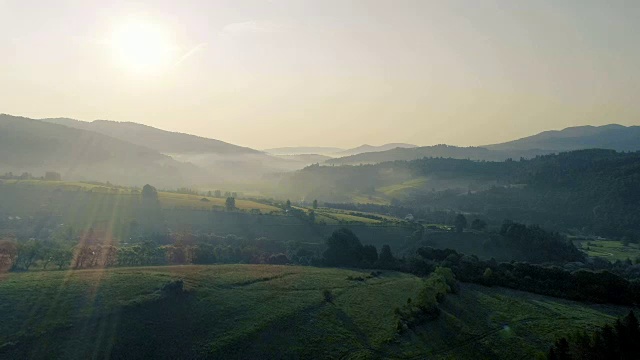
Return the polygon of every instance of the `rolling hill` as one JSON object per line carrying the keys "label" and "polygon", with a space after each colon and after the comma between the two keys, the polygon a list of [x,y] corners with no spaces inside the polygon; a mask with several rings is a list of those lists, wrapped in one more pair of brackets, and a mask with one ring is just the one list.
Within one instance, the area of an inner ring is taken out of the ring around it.
{"label": "rolling hill", "polygon": [[[372,278],[367,271],[342,269],[264,265],[214,265],[120,268],[68,271],[43,271],[0,275],[0,318],[4,319],[0,332],[0,357],[40,359],[51,358],[203,359],[210,358],[240,359],[347,358],[449,359],[454,358],[497,359],[532,358],[547,351],[555,338],[572,331],[591,328],[610,322],[629,311],[623,307],[584,304],[516,291],[462,284],[459,294],[448,294],[440,306],[442,311],[439,317],[404,335],[396,334],[394,309],[416,297],[424,281],[415,276],[387,271]],[[183,280],[185,293],[163,291],[163,285]],[[333,302],[324,302],[322,293],[327,288],[334,296]],[[348,277],[363,277],[363,281],[350,281]]]}
{"label": "rolling hill", "polygon": [[149,148],[90,131],[83,130],[21,117],[17,117],[3,114],[0,118],[0,158],[0,171],[17,173],[30,172],[37,176],[41,176],[47,171],[58,171],[65,179],[82,180],[109,181],[127,185],[143,185],[153,179],[158,186],[179,186],[206,178],[206,172],[193,165],[180,162]]}
{"label": "rolling hill", "polygon": [[640,213],[636,205],[640,198],[640,152],[617,152],[613,150],[588,149],[541,156],[529,160],[496,162],[443,158],[425,158],[416,160],[384,162],[373,165],[351,166],[311,166],[282,178],[281,190],[288,191],[290,198],[304,198],[321,199],[326,202],[341,202],[378,203],[382,200],[415,209],[436,209],[488,215],[499,222],[505,219],[538,224],[555,229],[577,228],[608,236],[635,238],[640,235]]}

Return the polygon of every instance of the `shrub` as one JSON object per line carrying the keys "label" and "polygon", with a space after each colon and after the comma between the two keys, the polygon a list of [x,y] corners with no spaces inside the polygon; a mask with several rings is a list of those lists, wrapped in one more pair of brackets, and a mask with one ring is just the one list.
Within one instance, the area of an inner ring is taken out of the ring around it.
{"label": "shrub", "polygon": [[184,293],[184,281],[181,279],[176,280],[170,281],[163,285],[161,289],[161,293],[166,296],[176,296],[180,295]]}
{"label": "shrub", "polygon": [[334,296],[330,290],[328,289],[326,289],[322,291],[324,301],[328,303],[333,303],[334,297]]}

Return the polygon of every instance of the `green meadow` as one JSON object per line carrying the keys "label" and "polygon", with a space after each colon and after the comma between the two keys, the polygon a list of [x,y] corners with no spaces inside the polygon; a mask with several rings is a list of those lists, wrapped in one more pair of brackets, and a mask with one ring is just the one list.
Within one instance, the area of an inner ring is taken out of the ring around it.
{"label": "green meadow", "polygon": [[[394,309],[417,295],[424,281],[412,275],[384,271],[380,276],[370,276],[368,271],[328,268],[261,265],[215,265],[121,268],[69,271],[39,271],[5,274],[0,279],[0,358],[55,358],[76,359],[99,358],[213,358],[351,358],[355,359],[394,358],[460,358],[493,359],[531,358],[546,350],[556,336],[577,329],[584,329],[609,322],[629,310],[622,307],[589,305],[502,289],[463,284],[459,293],[448,295],[440,306],[443,312],[439,318],[403,335],[396,334]],[[183,279],[185,292],[181,294],[168,294],[160,290],[166,284],[179,279]],[[333,296],[333,302],[324,301],[323,290],[329,290]]]}
{"label": "green meadow", "polygon": [[596,257],[600,257],[609,261],[613,262],[617,260],[624,261],[628,259],[634,261],[640,257],[640,244],[629,243],[627,246],[622,241],[614,240],[578,240],[580,241],[574,241],[575,246],[586,252],[589,256]]}

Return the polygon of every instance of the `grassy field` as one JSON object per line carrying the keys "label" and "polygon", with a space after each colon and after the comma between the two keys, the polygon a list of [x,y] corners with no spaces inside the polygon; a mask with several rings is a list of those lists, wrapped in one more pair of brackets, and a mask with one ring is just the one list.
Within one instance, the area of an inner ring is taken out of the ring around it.
{"label": "grassy field", "polygon": [[[367,277],[368,272],[342,269],[257,265],[217,265],[134,268],[120,268],[105,270],[34,272],[2,275],[0,279],[0,358],[180,358],[350,358],[357,359],[380,358],[453,358],[498,359],[529,358],[546,349],[556,336],[573,329],[583,329],[607,322],[628,311],[624,308],[581,304],[509,290],[463,285],[458,295],[448,295],[442,306],[443,312],[439,319],[424,326],[416,332],[400,336],[395,334],[393,310],[419,291],[423,280],[410,275],[389,272],[363,281],[348,280],[349,275]],[[164,284],[174,279],[184,279],[186,291],[184,295],[168,296],[157,290]],[[324,302],[322,292],[328,288],[335,297],[333,303]]]}
{"label": "grassy field", "polygon": [[[172,207],[179,207],[206,210],[217,209],[224,210],[226,198],[218,198],[195,195],[176,193],[164,192],[160,191],[158,196],[161,206],[165,208]],[[249,200],[236,199],[236,207],[241,210],[245,210],[249,211],[255,209],[259,210],[263,213],[282,213],[282,209],[272,206]],[[202,199],[206,199],[209,201],[202,201]]]}
{"label": "grassy field", "polygon": [[583,250],[590,256],[603,258],[612,262],[618,260],[623,261],[630,258],[633,261],[640,256],[640,246],[637,244],[630,244],[626,247],[621,241],[613,240],[581,240],[573,242],[577,247]]}
{"label": "grassy field", "polygon": [[[134,191],[130,188],[104,185],[99,185],[80,182],[54,181],[30,180],[5,180],[4,184],[17,186],[23,188],[40,188],[70,192],[78,191],[95,193],[108,195],[114,197],[114,202],[121,204],[126,204],[128,199],[135,197],[140,197],[139,192]],[[177,207],[186,208],[208,210],[215,209],[224,210],[226,198],[218,198],[187,194],[159,191],[158,194],[159,202],[163,208],[173,208]],[[248,211],[255,209],[259,210],[263,213],[282,213],[281,209],[276,207],[248,200],[236,199],[236,207],[241,210]],[[203,197],[209,201],[202,201]]]}
{"label": "grassy field", "polygon": [[401,198],[406,196],[407,192],[418,189],[422,189],[427,185],[428,179],[423,177],[419,177],[414,179],[409,180],[402,183],[391,185],[379,188],[378,191],[384,194],[389,197]]}
{"label": "grassy field", "polygon": [[318,221],[322,220],[329,224],[336,224],[341,221],[352,222],[358,222],[368,224],[377,224],[382,222],[380,220],[359,216],[351,215],[346,213],[339,210],[333,209],[323,208],[315,210],[318,216],[319,214]]}

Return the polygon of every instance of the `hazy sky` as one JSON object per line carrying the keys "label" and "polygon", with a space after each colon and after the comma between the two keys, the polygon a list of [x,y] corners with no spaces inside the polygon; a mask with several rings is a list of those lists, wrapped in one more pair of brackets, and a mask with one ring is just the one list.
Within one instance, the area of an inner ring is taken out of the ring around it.
{"label": "hazy sky", "polygon": [[84,120],[103,119],[139,122],[169,130],[192,133],[255,148],[308,145],[352,147],[364,143],[408,142],[423,145],[437,144],[478,145],[513,139],[541,131],[577,125],[617,123],[640,126],[640,1],[474,0],[464,1],[236,0],[180,1],[0,0],[0,112],[31,117],[70,117]]}

